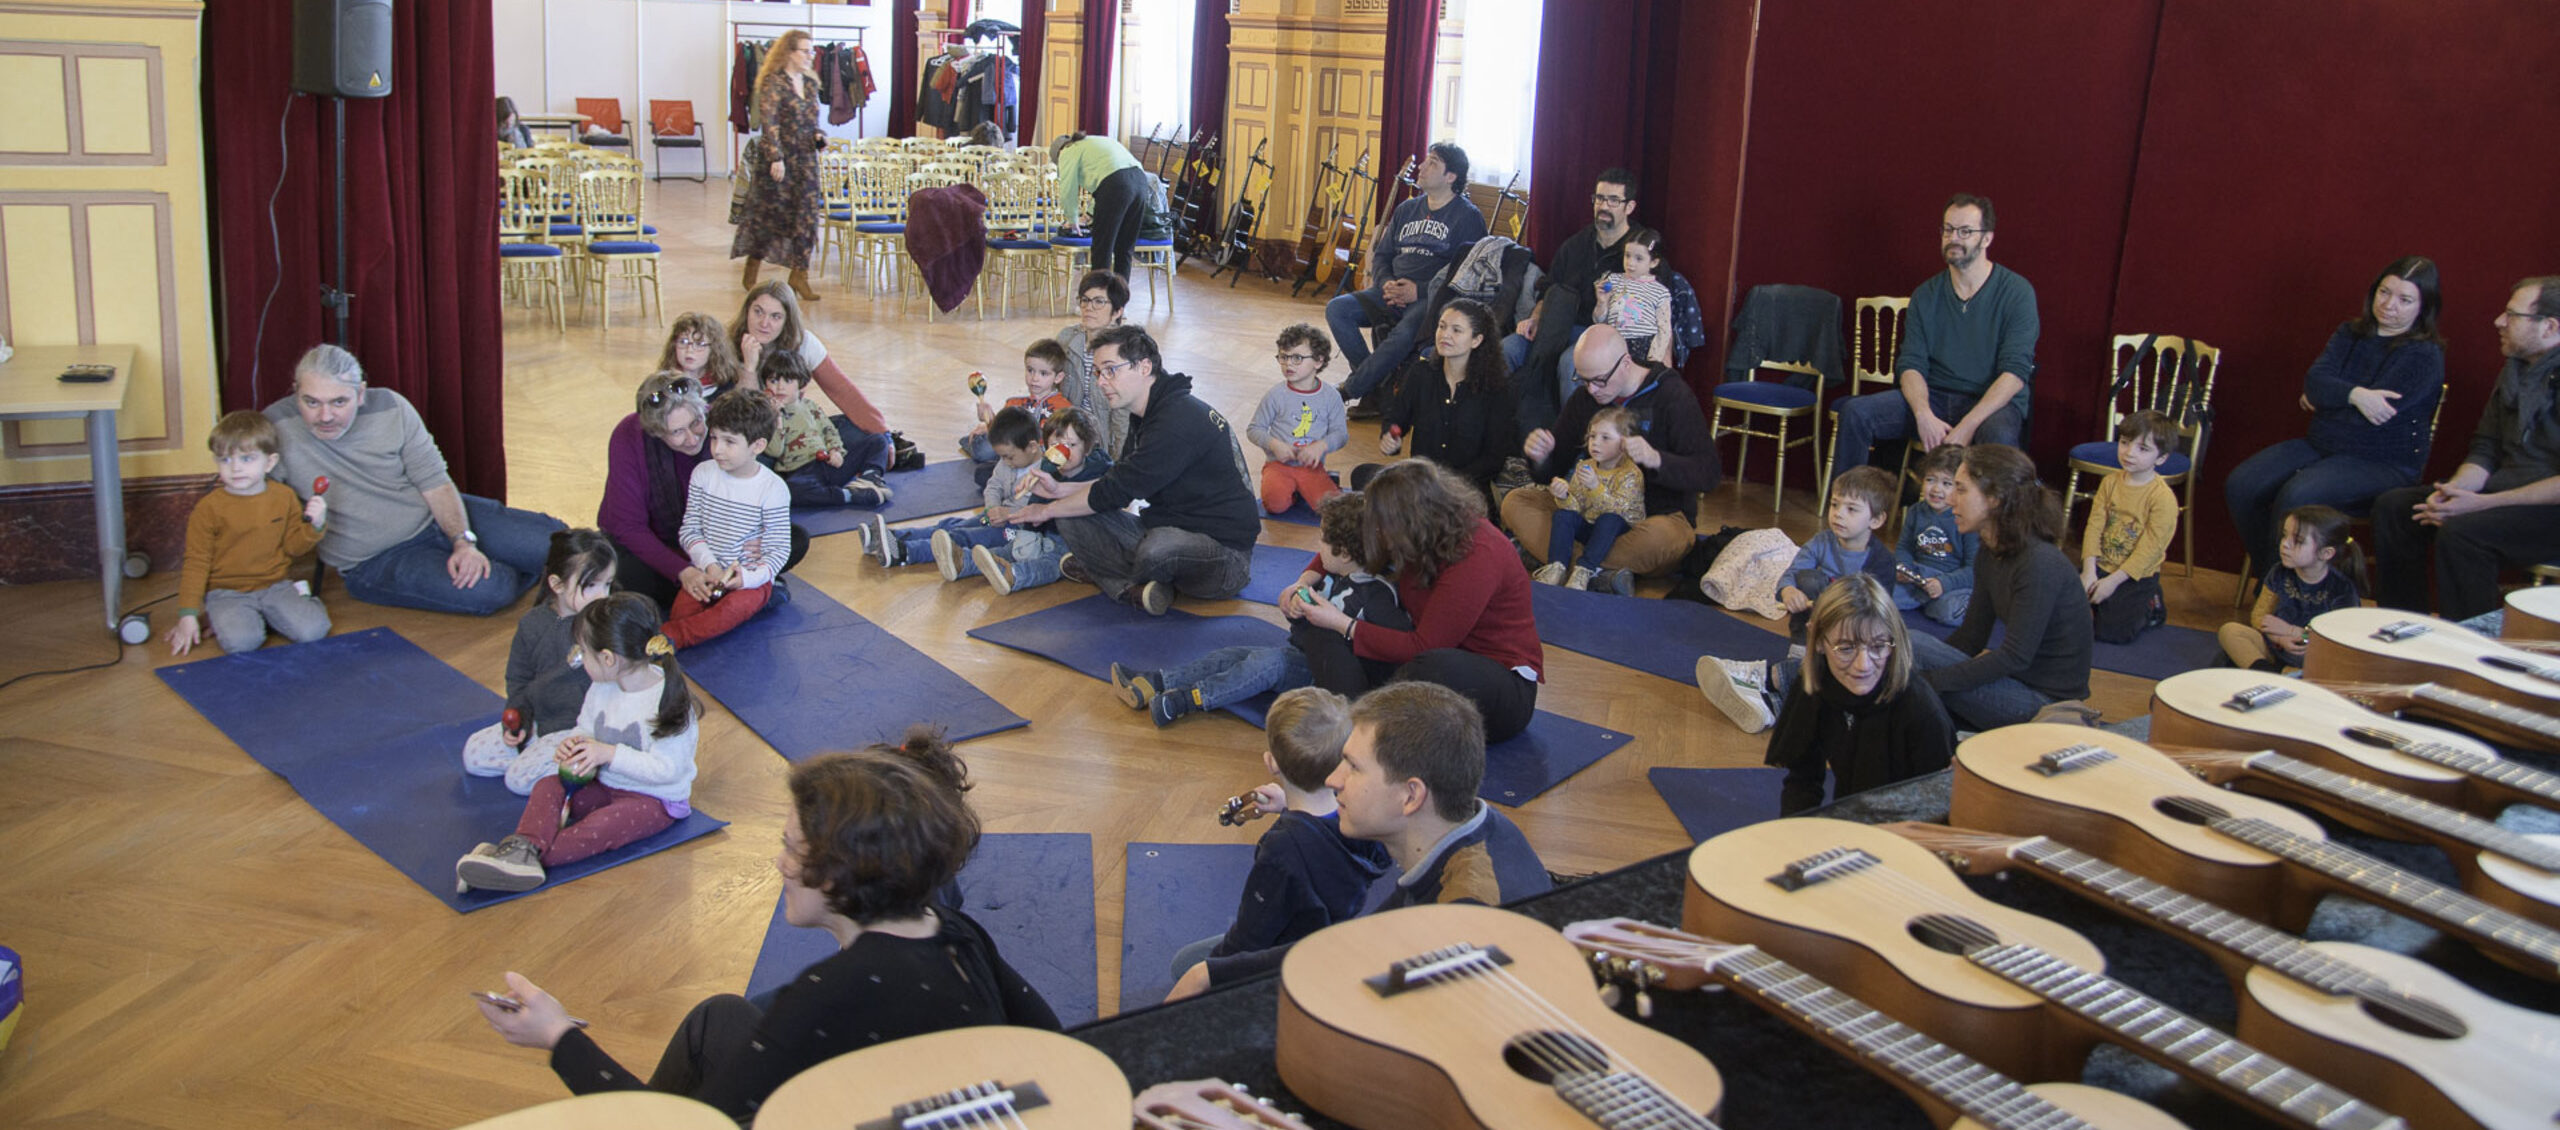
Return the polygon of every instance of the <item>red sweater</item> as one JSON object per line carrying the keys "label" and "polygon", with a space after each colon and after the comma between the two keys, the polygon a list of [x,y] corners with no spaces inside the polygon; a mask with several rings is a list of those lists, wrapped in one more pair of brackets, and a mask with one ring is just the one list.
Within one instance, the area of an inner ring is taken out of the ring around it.
{"label": "red sweater", "polygon": [[1489,520],[1480,520],[1468,555],[1444,568],[1429,585],[1412,576],[1400,576],[1396,583],[1401,604],[1412,616],[1416,627],[1408,632],[1362,623],[1353,631],[1353,651],[1363,658],[1400,664],[1412,661],[1424,651],[1453,647],[1496,660],[1507,667],[1528,667],[1543,676],[1543,652],[1534,620],[1531,582],[1515,546]]}

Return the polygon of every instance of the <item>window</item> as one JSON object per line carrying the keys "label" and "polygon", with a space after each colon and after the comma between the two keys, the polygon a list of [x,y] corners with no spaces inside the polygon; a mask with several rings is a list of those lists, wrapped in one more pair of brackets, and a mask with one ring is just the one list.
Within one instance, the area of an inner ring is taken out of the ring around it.
{"label": "window", "polygon": [[1543,7],[1541,0],[1466,0],[1455,113],[1456,141],[1469,154],[1471,180],[1499,184],[1529,167],[1539,42]]}
{"label": "window", "polygon": [[1145,137],[1162,125],[1178,136],[1188,133],[1192,72],[1192,44],[1197,6],[1195,0],[1136,0],[1123,10],[1122,49],[1116,64],[1121,84],[1121,112],[1118,132],[1124,137]]}

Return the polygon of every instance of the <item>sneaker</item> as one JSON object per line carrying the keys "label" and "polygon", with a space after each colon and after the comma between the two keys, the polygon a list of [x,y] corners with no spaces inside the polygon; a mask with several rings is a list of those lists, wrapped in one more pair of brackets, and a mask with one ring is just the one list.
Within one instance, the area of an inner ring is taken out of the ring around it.
{"label": "sneaker", "polygon": [[1156,727],[1163,728],[1182,715],[1206,709],[1201,702],[1198,688],[1167,688],[1154,695],[1149,702],[1150,719]]}
{"label": "sneaker", "polygon": [[978,570],[998,596],[1008,596],[1013,589],[1011,562],[997,556],[991,546],[974,546],[970,553]]}
{"label": "sneaker", "polygon": [[956,582],[960,577],[959,570],[962,557],[961,548],[948,528],[937,528],[931,535],[930,544],[935,556],[935,564],[945,583]]}
{"label": "sneaker", "polygon": [[1171,607],[1175,594],[1173,586],[1161,581],[1147,581],[1140,586],[1137,593],[1139,604],[1149,616],[1162,616]]}
{"label": "sneaker", "polygon": [[1129,669],[1115,662],[1111,665],[1110,675],[1115,692],[1122,703],[1132,709],[1146,709],[1158,695],[1157,690],[1164,682],[1160,671],[1140,671]]}
{"label": "sneaker", "polygon": [[902,543],[889,529],[885,516],[873,513],[859,525],[865,550],[877,559],[883,567],[894,567],[903,563],[904,552]]}
{"label": "sneaker", "polygon": [[1746,734],[1756,734],[1770,727],[1775,719],[1767,701],[1767,668],[1765,662],[1724,660],[1713,656],[1702,656],[1695,668],[1697,682],[1706,698]]}
{"label": "sneaker", "polygon": [[458,860],[456,870],[457,885],[480,889],[510,892],[532,890],[546,882],[547,875],[539,860],[539,851],[531,841],[522,835],[510,835],[494,845],[483,844]]}
{"label": "sneaker", "polygon": [[1091,584],[1092,580],[1090,575],[1083,567],[1074,554],[1068,553],[1061,556],[1058,565],[1061,578],[1068,581],[1083,584]]}
{"label": "sneaker", "polygon": [[1588,590],[1595,571],[1591,567],[1575,566],[1564,582],[1564,587],[1575,590]]}

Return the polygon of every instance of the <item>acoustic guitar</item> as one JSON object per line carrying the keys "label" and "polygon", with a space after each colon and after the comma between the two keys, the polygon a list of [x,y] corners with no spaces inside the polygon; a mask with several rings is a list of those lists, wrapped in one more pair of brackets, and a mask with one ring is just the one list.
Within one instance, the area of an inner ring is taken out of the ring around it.
{"label": "acoustic guitar", "polygon": [[1709,1130],[1722,1096],[1721,1077],[1708,1060],[1686,1044],[1620,1016],[1597,999],[1588,967],[1561,934],[1525,916],[1481,906],[1448,904],[1404,908],[1339,923],[1297,942],[1282,963],[1276,1046],[1278,1071],[1291,1092],[1329,1117],[1370,1130],[1466,1127]]}
{"label": "acoustic guitar", "polygon": [[2045,835],[2171,887],[2298,933],[2320,894],[2334,891],[2429,923],[2478,947],[2486,956],[2537,977],[2560,980],[2560,932],[2351,848],[2333,844],[2309,817],[2273,802],[2208,786],[2144,743],[2080,727],[2020,724],[1980,734],[1957,747],[1950,823],[2020,836]]}
{"label": "acoustic guitar", "polygon": [[2423,1126],[2549,1126],[2560,1109],[2560,1019],[2496,1001],[2431,966],[2350,942],[2305,942],[2042,837],[2018,838],[1915,823],[1884,826],[1937,853],[1961,874],[1991,874],[2019,867],[2103,906],[2198,941],[2230,974],[2241,1002],[2236,1034],[2324,1077],[2346,1080],[2352,1091]]}
{"label": "acoustic guitar", "polygon": [[2418,683],[2407,709],[2469,728],[2479,728],[2531,748],[2560,753],[2560,667],[2560,659],[2509,646],[2452,623],[2389,609],[2352,607],[2322,614],[2310,623],[2310,643],[2304,661],[2304,677],[2327,684]]}
{"label": "acoustic guitar", "polygon": [[2372,713],[2347,697],[2308,681],[2277,678],[2258,672],[2224,668],[2189,670],[2154,685],[2151,714],[2153,739],[2168,743],[2208,747],[2272,749],[2439,803],[2491,818],[2514,802],[2560,810],[2560,775],[2501,757],[2494,748],[2467,735]]}
{"label": "acoustic guitar", "polygon": [[[2028,1069],[2007,1073],[2037,1081],[2076,1079],[2093,1039],[2107,1039],[2275,1118],[2306,1127],[2389,1124],[2352,1095],[2103,974],[2103,960],[2083,937],[2060,925],[1991,903],[1964,886],[1926,850],[1881,828],[1814,817],[1755,824],[1711,839],[1692,850],[1684,920],[1725,921],[1768,938],[1736,938],[1783,956],[1857,996],[1879,1001],[1895,1017],[1986,1062],[2022,1061]],[[1996,992],[2021,1007],[1982,1011],[1983,1024],[1954,1032],[1952,1002]],[[1731,938],[1720,926],[1701,931],[1692,931]]]}
{"label": "acoustic guitar", "polygon": [[1242,1086],[1215,1079],[1161,1083],[1138,1094],[1134,1106],[1135,1125],[1142,1130],[1304,1130],[1303,1121],[1248,1093]]}
{"label": "acoustic guitar", "polygon": [[1126,1078],[1114,1062],[1092,1046],[1058,1033],[1016,1026],[983,1025],[914,1036],[837,1056],[796,1075],[774,1091],[757,1113],[757,1130],[949,1130],[996,1125],[1032,1130],[1123,1130],[1131,1125],[1132,1095]]}
{"label": "acoustic guitar", "polygon": [[2542,643],[2560,642],[2560,586],[2537,585],[2510,591],[2505,598],[2500,638],[2511,643],[2537,642]]}
{"label": "acoustic guitar", "polygon": [[[1644,990],[1655,984],[1684,990],[1726,985],[1911,1095],[1934,1124],[1956,1130],[2163,1130],[2184,1125],[2149,1105],[2112,1091],[2063,1081],[2024,1085],[1755,947],[1726,943],[1629,919],[1619,918],[1568,924],[1563,933],[1590,954],[1596,970]],[[2333,1126],[2393,1126],[2396,1122],[2333,1122]]]}
{"label": "acoustic guitar", "polygon": [[2218,784],[2253,781],[2356,826],[2393,838],[2422,840],[2445,851],[2454,864],[2466,890],[2488,902],[2553,927],[2560,927],[2560,835],[2533,835],[2517,832],[2488,820],[2278,753],[2217,750],[2163,749],[2168,756],[2204,780]]}

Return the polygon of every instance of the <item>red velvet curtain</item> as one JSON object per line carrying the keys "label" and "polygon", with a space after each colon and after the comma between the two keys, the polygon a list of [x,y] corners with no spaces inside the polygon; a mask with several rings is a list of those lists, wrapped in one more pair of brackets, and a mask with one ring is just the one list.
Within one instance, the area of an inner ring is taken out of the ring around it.
{"label": "red velvet curtain", "polygon": [[891,79],[888,94],[891,102],[887,136],[902,138],[916,135],[916,107],[920,86],[920,65],[917,39],[920,29],[916,0],[892,0],[892,56]]}
{"label": "red velvet curtain", "polygon": [[[500,405],[504,363],[497,284],[494,84],[491,0],[396,4],[393,10],[392,95],[347,103],[348,289],[354,293],[349,346],[366,368],[370,383],[400,392],[418,407],[463,490],[502,499],[507,479]],[[294,4],[289,0],[225,0],[206,7],[203,36],[208,65],[202,77],[218,265],[223,405],[228,409],[258,409],[290,393],[292,365],[301,352],[331,336],[335,323],[316,300],[320,284],[334,278],[332,108],[329,99],[291,94]],[[290,163],[279,150],[279,116]]]}
{"label": "red velvet curtain", "polygon": [[1110,132],[1111,86],[1118,36],[1118,0],[1086,0],[1082,18],[1083,47],[1079,87],[1079,114],[1078,129],[1089,134],[1106,135]]}
{"label": "red velvet curtain", "polygon": [[[1419,156],[1430,141],[1430,105],[1439,4],[1435,2],[1390,3],[1385,48],[1378,169],[1393,170],[1400,167],[1407,156]],[[1375,215],[1382,221],[1396,194],[1391,183],[1374,200]]]}
{"label": "red velvet curtain", "polygon": [[1042,88],[1046,15],[1046,0],[1028,0],[1023,6],[1022,33],[1019,39],[1019,97],[1017,143],[1025,145],[1038,143],[1045,144],[1047,139],[1039,136],[1038,111],[1046,104]]}
{"label": "red velvet curtain", "polygon": [[1226,0],[1197,0],[1191,58],[1192,68],[1189,131],[1206,129],[1223,133],[1229,78],[1229,29]]}

